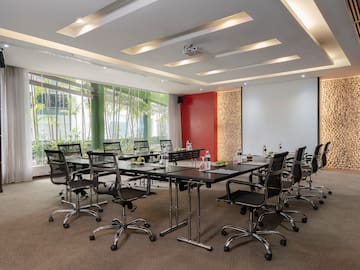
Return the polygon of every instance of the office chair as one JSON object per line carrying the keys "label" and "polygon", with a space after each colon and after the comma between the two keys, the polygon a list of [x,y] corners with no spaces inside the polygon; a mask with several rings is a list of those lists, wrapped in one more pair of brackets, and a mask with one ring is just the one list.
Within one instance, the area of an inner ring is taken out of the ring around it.
{"label": "office chair", "polygon": [[[324,168],[325,166],[326,168],[327,162],[327,156],[329,149],[330,141],[326,143],[323,150],[321,157],[320,169]],[[327,190],[329,195],[333,194],[332,193],[332,192],[328,187],[324,186],[316,186],[318,187],[322,189],[323,189]],[[326,199],[326,194],[325,197]]]}
{"label": "office chair", "polygon": [[[323,187],[313,185],[312,175],[317,173],[319,168],[320,168],[320,160],[321,158],[320,151],[322,147],[322,144],[318,144],[315,148],[313,155],[307,155],[306,158],[307,163],[303,164],[302,167],[303,172],[303,176],[307,183],[307,185],[303,185],[299,187],[305,190],[312,191],[316,191],[320,193],[321,197],[322,198],[326,198],[326,196],[323,191]],[[323,204],[324,202],[321,198],[318,203]],[[313,196],[311,195],[303,195],[306,196]]]}
{"label": "office chair", "polygon": [[122,151],[120,141],[115,141],[117,142],[103,142],[104,153],[105,152],[113,152],[119,154],[117,155],[121,155],[123,154]]}
{"label": "office chair", "polygon": [[167,152],[171,152],[173,151],[173,147],[172,142],[171,140],[160,140],[161,153],[162,152],[166,151]]}
{"label": "office chair", "polygon": [[289,195],[285,198],[284,203],[285,207],[289,207],[288,201],[292,199],[294,199],[306,201],[311,204],[314,210],[318,210],[318,205],[312,200],[308,197],[317,197],[319,196],[311,195],[305,195],[301,193],[301,184],[300,184],[303,179],[303,168],[302,170],[304,155],[306,147],[301,147],[296,150],[296,156],[294,157],[294,161],[292,162],[291,169],[287,171],[284,171],[283,176],[290,184],[289,193],[294,190],[296,191],[296,195]]}
{"label": "office chair", "polygon": [[96,211],[81,207],[80,202],[80,194],[86,189],[92,187],[93,183],[92,181],[82,179],[83,170],[81,170],[70,172],[69,168],[64,155],[62,151],[56,150],[45,150],[48,161],[50,168],[50,178],[53,183],[57,184],[62,183],[66,185],[68,193],[74,192],[76,195],[76,202],[74,203],[66,200],[62,200],[62,202],[68,204],[73,208],[67,209],[60,209],[53,211],[49,218],[49,223],[54,221],[53,215],[59,213],[66,213],[63,223],[63,228],[70,228],[69,221],[73,216],[78,216],[82,213],[88,214],[94,216],[97,222],[101,222],[101,218]]}
{"label": "office chair", "polygon": [[[227,235],[229,231],[234,231],[226,241],[224,247],[224,251],[226,252],[230,251],[231,246],[234,240],[241,238],[248,237],[257,240],[263,244],[266,250],[265,257],[266,260],[272,260],[272,253],[270,243],[262,235],[277,235],[281,237],[280,244],[286,246],[287,242],[286,238],[280,233],[276,231],[272,231],[258,230],[258,225],[254,218],[255,211],[263,207],[266,203],[268,198],[274,196],[279,195],[281,191],[281,175],[283,171],[285,158],[288,153],[286,152],[283,153],[275,154],[271,160],[264,176],[264,185],[256,183],[252,183],[234,179],[228,180],[226,184],[226,190],[227,194],[219,199],[229,203],[247,207],[249,210],[249,222],[248,229],[238,227],[231,225],[227,225],[223,226],[221,232],[223,235]],[[235,191],[231,187],[235,185],[250,186],[250,191],[240,189]]]}
{"label": "office chair", "polygon": [[[79,143],[64,143],[56,145],[58,146],[58,150],[62,151],[66,159],[67,158],[82,158],[82,151],[81,144]],[[85,169],[85,167],[78,165],[68,164],[69,167],[71,171]],[[81,196],[85,198],[87,197],[87,193],[84,189],[81,193]]]}
{"label": "office chair", "polygon": [[65,157],[77,157],[81,158],[82,157],[82,153],[81,144],[79,143],[69,143],[67,144],[58,144],[58,150],[62,151]]}
{"label": "office chair", "polygon": [[[122,209],[122,213],[120,218],[113,218],[111,225],[102,226],[95,229],[90,235],[89,240],[95,240],[95,234],[101,231],[112,229],[116,230],[113,242],[111,246],[111,250],[115,251],[118,247],[118,242],[123,232],[130,229],[131,230],[139,231],[145,233],[149,236],[150,241],[155,241],[156,237],[149,228],[150,224],[143,218],[137,218],[127,222],[126,208],[133,212],[135,209],[133,203],[136,200],[150,195],[144,190],[135,189],[130,187],[122,187],[120,174],[118,166],[118,158],[116,153],[107,153],[93,152],[89,151],[88,154],[90,162],[90,166],[91,174],[95,184],[94,184],[96,192],[100,194],[108,194],[113,196],[113,202],[121,205]],[[108,176],[110,175],[115,176],[115,180],[111,183],[99,182],[99,177]]]}
{"label": "office chair", "polygon": [[[279,215],[283,217],[286,221],[290,223],[293,230],[293,231],[297,232],[299,231],[299,227],[297,226],[295,221],[291,214],[295,214],[303,216],[302,217],[301,222],[306,224],[307,220],[307,216],[303,213],[299,211],[295,210],[285,210],[284,207],[284,200],[283,196],[285,196],[288,191],[289,187],[292,183],[290,185],[286,182],[282,180],[281,183],[281,192],[277,194],[275,193],[275,197],[276,201],[275,205],[271,205],[267,204],[262,208],[265,212],[260,215],[258,219],[258,222],[259,226],[263,226],[263,220],[265,216],[272,215]],[[275,176],[271,171],[269,178],[276,177],[282,177],[282,175],[278,176],[277,175],[277,171],[275,171]],[[296,152],[295,157],[302,155],[301,153]],[[264,175],[262,178],[265,179]]]}
{"label": "office chair", "polygon": [[133,147],[135,154],[138,153],[146,153],[150,151],[149,144],[147,140],[135,140],[134,143]]}

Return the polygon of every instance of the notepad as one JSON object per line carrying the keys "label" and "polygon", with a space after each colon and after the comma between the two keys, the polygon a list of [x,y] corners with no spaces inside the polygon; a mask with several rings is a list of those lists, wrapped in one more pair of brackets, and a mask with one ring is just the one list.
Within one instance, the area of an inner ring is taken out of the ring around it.
{"label": "notepad", "polygon": [[219,168],[221,169],[210,170],[206,172],[220,174],[231,174],[238,173],[238,171],[226,169]]}

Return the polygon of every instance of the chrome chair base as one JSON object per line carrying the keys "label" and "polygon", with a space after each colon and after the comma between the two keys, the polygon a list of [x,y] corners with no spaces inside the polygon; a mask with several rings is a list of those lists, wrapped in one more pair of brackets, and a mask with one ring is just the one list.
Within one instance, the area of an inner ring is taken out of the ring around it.
{"label": "chrome chair base", "polygon": [[289,222],[293,230],[293,231],[298,232],[299,230],[299,228],[296,223],[294,218],[290,215],[293,214],[303,215],[302,216],[301,222],[306,224],[307,220],[307,216],[303,213],[299,211],[295,210],[267,210],[267,211],[260,215],[258,219],[258,222],[259,226],[263,226],[263,220],[265,216],[270,215],[279,215],[283,217],[287,222]]}
{"label": "chrome chair base", "polygon": [[315,197],[319,199],[320,204],[323,203],[322,200],[320,200],[319,196],[315,195],[309,195],[297,194],[299,195],[294,195],[288,196],[284,203],[285,206],[288,206],[288,202],[290,199],[294,199],[301,200],[305,201],[311,204],[314,210],[318,210],[318,206],[314,201],[309,198],[314,197]]}
{"label": "chrome chair base", "polygon": [[228,230],[237,232],[233,234],[225,241],[224,247],[224,251],[226,252],[230,251],[230,247],[234,240],[242,238],[247,237],[257,240],[263,244],[265,248],[266,252],[264,256],[266,260],[271,260],[272,256],[271,245],[262,235],[276,235],[281,238],[280,243],[282,246],[286,246],[287,242],[286,237],[278,231],[266,230],[257,230],[257,223],[253,222],[254,218],[254,214],[256,211],[256,209],[252,209],[249,214],[249,229],[242,228],[231,225],[225,225],[222,227],[221,234],[225,236],[229,234]]}
{"label": "chrome chair base", "polygon": [[328,197],[324,194],[327,192],[327,194],[331,195],[332,193],[332,192],[328,187],[322,186],[313,186],[310,182],[308,186],[300,186],[300,189],[311,191],[316,191],[320,193],[321,198],[327,199],[326,198]]}
{"label": "chrome chair base", "polygon": [[98,213],[92,210],[88,209],[87,210],[87,206],[80,206],[80,199],[78,194],[77,193],[76,199],[76,203],[73,203],[68,201],[62,200],[61,202],[69,205],[72,207],[69,209],[60,209],[53,211],[51,215],[49,217],[49,222],[53,222],[54,220],[53,216],[58,213],[66,213],[65,217],[63,221],[63,227],[67,229],[68,228],[70,227],[69,222],[71,218],[75,216],[79,217],[81,213],[87,214],[95,217],[97,222],[101,222],[101,218]]}
{"label": "chrome chair base", "polygon": [[105,230],[116,230],[114,237],[113,242],[111,246],[111,250],[115,251],[118,247],[118,242],[123,232],[129,229],[131,230],[138,231],[145,233],[149,236],[149,240],[152,241],[156,241],[156,235],[149,229],[150,225],[145,219],[141,218],[137,218],[128,222],[126,222],[126,217],[124,207],[123,209],[123,214],[121,219],[115,218],[112,221],[111,225],[107,225],[96,228],[90,235],[89,238],[91,240],[95,240],[95,234],[98,232]]}
{"label": "chrome chair base", "polygon": [[261,235],[277,235],[281,237],[280,243],[282,246],[286,246],[287,242],[287,241],[284,235],[279,232],[268,230],[270,231],[254,230],[248,230],[243,228],[237,227],[230,225],[226,225],[224,226],[223,226],[221,231],[222,235],[226,235],[228,234],[228,230],[238,232],[236,233],[231,235],[226,241],[224,245],[224,251],[226,252],[230,251],[231,245],[232,244],[234,240],[246,237],[249,237],[256,240],[260,242],[264,245],[266,251],[265,255],[265,259],[267,260],[271,260],[272,258],[271,244]]}

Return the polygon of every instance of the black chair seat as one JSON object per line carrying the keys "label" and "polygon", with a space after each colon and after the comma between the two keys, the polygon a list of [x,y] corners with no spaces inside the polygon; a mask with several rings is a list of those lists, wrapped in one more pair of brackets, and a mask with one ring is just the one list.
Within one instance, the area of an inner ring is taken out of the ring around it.
{"label": "black chair seat", "polygon": [[248,206],[248,205],[253,207],[254,205],[260,207],[264,202],[264,194],[254,192],[250,191],[240,190],[238,190],[230,194],[230,198],[226,195],[219,198],[220,200],[224,200],[226,202],[238,204]]}
{"label": "black chair seat", "polygon": [[148,195],[146,190],[141,190],[128,187],[126,188],[121,188],[121,194],[122,198],[115,198],[113,201],[116,203],[121,203],[121,201],[130,201],[135,200],[139,198],[144,197]]}
{"label": "black chair seat", "polygon": [[78,180],[69,182],[70,189],[74,192],[75,192],[89,188],[89,187],[93,186],[93,181],[84,179],[80,179],[82,180]]}

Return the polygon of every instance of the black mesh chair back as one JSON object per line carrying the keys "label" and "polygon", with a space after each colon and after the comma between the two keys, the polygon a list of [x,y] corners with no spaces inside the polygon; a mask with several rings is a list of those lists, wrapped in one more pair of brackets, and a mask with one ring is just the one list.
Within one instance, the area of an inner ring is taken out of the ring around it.
{"label": "black mesh chair back", "polygon": [[45,151],[47,158],[48,163],[50,167],[50,179],[52,183],[60,185],[60,184],[67,185],[70,180],[71,180],[69,168],[65,159],[65,157],[62,151],[58,150],[45,150]]}
{"label": "black mesh chair back", "polygon": [[58,144],[58,149],[64,153],[64,156],[69,157],[82,157],[82,153],[81,144],[79,143],[72,143],[68,144]]}
{"label": "black mesh chair back", "polygon": [[267,188],[267,197],[270,198],[276,196],[280,194],[282,189],[282,174],[284,170],[286,157],[288,154],[288,152],[284,152],[282,153],[278,153],[274,155],[269,164],[269,171],[267,174],[267,179],[265,179],[265,185]]}
{"label": "black mesh chair back", "polygon": [[119,154],[117,155],[122,155],[122,151],[120,142],[118,141],[116,142],[103,142],[104,153],[105,152],[111,152]]}
{"label": "black mesh chair back", "polygon": [[321,167],[325,167],[327,164],[327,154],[329,150],[329,146],[330,142],[327,142],[324,147],[321,157]]}
{"label": "black mesh chair back", "polygon": [[318,171],[319,167],[320,156],[320,152],[322,145],[323,144],[320,144],[315,147],[314,153],[311,160],[312,173],[314,173]]}
{"label": "black mesh chair back", "polygon": [[[93,178],[95,191],[100,194],[109,194],[115,197],[121,197],[120,189],[121,183],[121,179],[119,170],[118,165],[118,158],[116,153],[110,152],[96,152],[88,151],[87,153],[89,158],[90,166],[90,172]],[[115,174],[115,179],[112,183],[100,182],[99,180],[99,176],[110,175]]]}
{"label": "black mesh chair back", "polygon": [[300,182],[302,178],[303,174],[302,173],[302,162],[303,160],[306,147],[301,147],[297,149],[295,153],[294,160],[292,167],[292,172],[293,182],[296,183]]}
{"label": "black mesh chair back", "polygon": [[162,153],[164,151],[169,152],[173,151],[173,147],[172,142],[171,140],[160,140],[160,145]]}
{"label": "black mesh chair back", "polygon": [[150,148],[149,149],[149,144],[147,140],[137,140],[139,141],[134,141],[134,151],[137,152],[142,153],[149,152]]}

